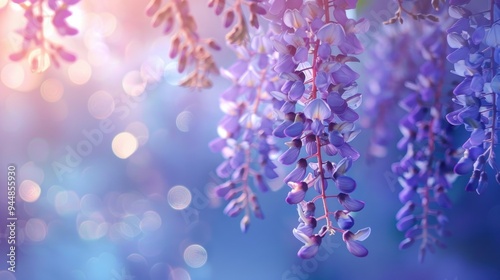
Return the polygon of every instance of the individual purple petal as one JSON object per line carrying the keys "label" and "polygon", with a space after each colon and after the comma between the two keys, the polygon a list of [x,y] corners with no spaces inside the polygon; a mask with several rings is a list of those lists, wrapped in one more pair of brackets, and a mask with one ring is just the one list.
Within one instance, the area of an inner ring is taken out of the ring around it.
{"label": "individual purple petal", "polygon": [[293,57],[293,61],[298,64],[301,63],[306,62],[308,58],[309,52],[308,48],[302,46],[298,48],[297,49],[294,56]]}
{"label": "individual purple petal", "polygon": [[399,220],[402,218],[411,214],[415,208],[415,203],[412,201],[407,201],[403,207],[398,211],[396,215],[396,219]]}
{"label": "individual purple petal", "polygon": [[357,212],[363,209],[365,204],[364,202],[356,199],[352,199],[348,194],[343,193],[339,193],[337,199],[338,197],[339,202],[345,209],[353,212]]}
{"label": "individual purple petal", "polygon": [[468,157],[462,157],[457,163],[454,168],[454,172],[459,175],[463,175],[468,174],[473,170],[473,161]]}
{"label": "individual purple petal", "polygon": [[327,98],[327,102],[331,109],[335,114],[343,114],[347,107],[347,103],[339,94],[335,93],[330,93]]}
{"label": "individual purple petal", "polygon": [[345,231],[343,235],[343,239],[346,244],[348,251],[355,256],[360,257],[364,257],[368,255],[368,250],[358,241],[354,239],[354,235],[353,233],[349,231]]}
{"label": "individual purple petal", "polygon": [[307,118],[310,119],[315,119],[324,120],[330,117],[331,113],[331,111],[328,105],[323,99],[317,98],[308,103],[304,109],[304,113]]}
{"label": "individual purple petal", "polygon": [[305,127],[304,122],[302,121],[297,121],[293,123],[283,130],[284,134],[288,137],[296,137],[301,135]]}
{"label": "individual purple petal", "polygon": [[288,182],[288,185],[293,189],[287,194],[286,201],[289,204],[297,204],[304,200],[308,187],[307,183],[303,182]]}
{"label": "individual purple petal", "polygon": [[350,122],[354,122],[359,119],[359,116],[354,110],[350,108],[346,108],[343,113],[338,114],[340,119],[344,121]]}
{"label": "individual purple petal", "polygon": [[236,199],[233,199],[227,204],[223,212],[228,216],[230,217],[234,217],[238,215],[241,212],[242,208],[240,204],[236,202]]}
{"label": "individual purple petal", "polygon": [[234,170],[231,166],[230,162],[227,160],[225,160],[217,167],[216,172],[219,177],[224,178],[228,178]]}
{"label": "individual purple petal", "polygon": [[246,215],[241,219],[240,224],[240,228],[243,233],[246,233],[248,231],[250,224],[250,219],[248,215]]}
{"label": "individual purple petal", "polygon": [[220,185],[218,185],[215,189],[215,194],[219,197],[225,197],[228,193],[230,190],[234,189],[234,183],[230,182],[232,181],[228,181]]}
{"label": "individual purple petal", "polygon": [[448,223],[449,221],[448,219],[444,214],[440,213],[440,215],[439,213],[437,217],[436,217],[439,224],[444,225]]}
{"label": "individual purple petal", "polygon": [[274,68],[275,71],[279,73],[289,72],[293,72],[295,70],[296,66],[296,65],[293,61],[292,56],[291,56],[287,54],[287,55],[280,56],[280,57]]}
{"label": "individual purple petal", "polygon": [[305,90],[305,88],[304,84],[300,81],[295,81],[292,85],[288,93],[288,98],[292,101],[298,101],[302,96]]}
{"label": "individual purple petal", "polygon": [[406,203],[412,199],[416,192],[415,193],[415,188],[411,187],[404,187],[399,194],[399,198],[402,203]]}
{"label": "individual purple petal", "polygon": [[319,235],[314,235],[310,237],[310,242],[302,246],[299,250],[297,254],[299,258],[305,259],[309,259],[314,257],[317,253],[319,249],[322,239]]}
{"label": "individual purple petal", "polygon": [[405,237],[408,238],[416,238],[421,235],[423,231],[421,227],[417,225],[414,226],[407,230],[406,234],[405,232]]}
{"label": "individual purple petal", "polygon": [[334,171],[334,176],[338,176],[343,175],[349,170],[352,164],[352,159],[350,158],[344,158],[338,162]]}
{"label": "individual purple petal", "polygon": [[487,173],[483,171],[480,176],[479,178],[478,185],[476,189],[476,192],[479,194],[483,193],[486,189],[488,185],[488,178]]}
{"label": "individual purple petal", "polygon": [[359,78],[359,74],[346,65],[343,65],[341,68],[336,71],[332,73],[332,77],[336,83],[347,85],[351,84],[353,82],[357,79]]}
{"label": "individual purple petal", "polygon": [[286,10],[283,17],[283,21],[285,25],[291,28],[298,29],[305,26],[307,24],[306,20],[305,20],[297,9],[290,9]]}
{"label": "individual purple petal", "polygon": [[354,224],[354,219],[347,213],[343,211],[336,211],[334,215],[335,220],[336,219],[338,226],[342,229],[347,230],[351,228]]}
{"label": "individual purple petal", "polygon": [[354,234],[352,239],[359,241],[363,241],[367,239],[370,236],[371,232],[371,228],[369,227],[367,227],[359,230],[355,233]]}
{"label": "individual purple petal", "polygon": [[410,238],[405,238],[399,245],[399,249],[402,250],[406,249],[410,247],[414,244],[414,239]]}
{"label": "individual purple petal", "polygon": [[359,152],[355,150],[352,146],[347,143],[344,143],[342,146],[338,147],[337,147],[341,156],[345,158],[350,158],[353,160],[357,160],[360,156]]}
{"label": "individual purple petal", "polygon": [[336,147],[338,147],[342,146],[345,142],[344,143],[344,138],[339,132],[334,130],[335,131],[332,131],[328,134],[329,138],[328,138],[330,143]]}
{"label": "individual purple petal", "polygon": [[350,193],[354,191],[356,187],[356,181],[350,177],[346,176],[340,176],[336,178],[335,182],[340,191],[344,193]]}
{"label": "individual purple petal", "polygon": [[317,149],[316,136],[312,134],[310,134],[306,136],[306,143],[305,147],[306,149],[306,153],[310,156],[314,155],[317,153]]}
{"label": "individual purple petal", "polygon": [[489,46],[495,48],[499,46],[500,44],[500,25],[497,23],[495,23],[489,30],[486,34],[485,39],[485,43]]}
{"label": "individual purple petal", "polygon": [[414,215],[409,215],[404,217],[398,221],[396,226],[399,231],[405,231],[411,227],[416,223],[416,219]]}
{"label": "individual purple petal", "polygon": [[478,170],[474,170],[467,184],[466,185],[465,190],[469,192],[472,192],[476,190],[478,186],[480,174],[480,171]]}
{"label": "individual purple petal", "polygon": [[457,49],[452,52],[447,56],[447,60],[452,63],[456,63],[461,60],[464,60],[469,54],[469,49],[466,47],[462,47],[458,49]]}
{"label": "individual purple petal", "polygon": [[293,170],[285,177],[283,181],[287,183],[291,181],[298,182],[303,180],[306,174],[307,163],[307,159],[302,158],[300,159],[299,159],[296,166],[294,170]]}
{"label": "individual purple petal", "polygon": [[300,148],[302,147],[302,143],[300,139],[295,139],[289,144],[290,148],[283,153],[278,159],[279,162],[286,165],[290,165],[296,161],[300,153]]}
{"label": "individual purple petal", "polygon": [[340,24],[336,23],[328,23],[318,30],[317,34],[317,38],[323,43],[336,46],[340,44],[345,37],[345,32],[343,28]]}
{"label": "individual purple petal", "polygon": [[318,71],[316,75],[315,81],[316,87],[320,90],[326,90],[330,83],[327,74],[323,71]]}
{"label": "individual purple petal", "polygon": [[273,131],[273,135],[279,138],[285,138],[286,136],[284,132],[284,130],[288,127],[293,124],[293,122],[289,120],[284,120],[283,122],[276,127]]}
{"label": "individual purple petal", "polygon": [[470,138],[470,142],[473,146],[477,146],[481,144],[482,144],[485,139],[485,133],[483,129],[479,128],[472,130],[472,132]]}
{"label": "individual purple petal", "polygon": [[255,184],[261,192],[267,192],[269,190],[269,186],[268,185],[261,174],[257,174],[254,176]]}
{"label": "individual purple petal", "polygon": [[319,47],[318,48],[318,55],[321,59],[326,60],[331,56],[331,48],[329,44],[327,43],[321,43]]}

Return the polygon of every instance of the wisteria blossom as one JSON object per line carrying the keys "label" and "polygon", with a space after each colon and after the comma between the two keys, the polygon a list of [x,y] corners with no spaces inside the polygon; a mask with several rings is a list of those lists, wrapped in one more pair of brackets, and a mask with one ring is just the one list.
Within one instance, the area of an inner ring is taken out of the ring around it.
{"label": "wisteria blossom", "polygon": [[47,37],[47,22],[50,21],[51,27],[55,29],[58,35],[63,36],[73,36],[77,34],[78,30],[68,24],[67,19],[73,14],[70,10],[71,6],[77,4],[80,0],[66,0],[62,1],[50,0],[14,0],[13,2],[19,5],[24,11],[24,16],[27,22],[23,29],[18,29],[17,33],[22,36],[23,40],[19,51],[10,55],[10,59],[14,61],[18,61],[28,57],[30,67],[33,72],[43,72],[52,64],[57,67],[60,65],[61,60],[68,62],[73,62],[77,59],[74,54],[66,50],[64,46],[55,42],[50,38]]}
{"label": "wisteria blossom", "polygon": [[452,125],[463,125],[470,134],[469,138],[462,146],[464,150],[463,156],[454,168],[455,172],[459,175],[468,175],[472,174],[465,188],[468,191],[474,191],[481,195],[486,189],[489,183],[494,181],[489,178],[485,167],[489,166],[496,174],[496,182],[500,185],[500,171],[496,162],[495,147],[498,141],[498,132],[499,104],[498,99],[500,92],[500,76],[497,72],[499,60],[498,56],[500,41],[500,26],[497,21],[500,17],[498,10],[500,5],[497,1],[490,1],[488,9],[478,13],[470,11],[467,7],[470,1],[450,1],[449,15],[456,20],[454,25],[449,28],[447,37],[448,45],[454,50],[448,55],[448,59],[454,66],[454,73],[464,79],[453,90],[454,96],[453,101],[461,107],[445,116]]}

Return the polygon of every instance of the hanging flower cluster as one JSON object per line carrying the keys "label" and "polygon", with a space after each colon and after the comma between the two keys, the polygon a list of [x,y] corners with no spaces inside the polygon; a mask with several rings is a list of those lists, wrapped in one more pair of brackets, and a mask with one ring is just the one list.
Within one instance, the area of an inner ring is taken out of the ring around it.
{"label": "hanging flower cluster", "polygon": [[274,61],[272,44],[266,34],[254,35],[251,43],[240,46],[233,46],[239,58],[236,63],[221,73],[233,83],[221,96],[221,108],[225,115],[219,123],[218,130],[220,136],[209,144],[213,152],[221,152],[225,159],[217,169],[217,176],[228,180],[216,188],[216,194],[229,201],[224,211],[228,216],[233,217],[245,210],[245,214],[241,222],[241,231],[247,232],[250,222],[250,212],[253,212],[256,217],[262,219],[263,213],[257,200],[257,196],[252,191],[251,185],[263,192],[270,190],[266,179],[275,179],[278,175],[275,171],[276,167],[271,159],[278,151],[272,136],[274,116],[273,103],[274,99],[269,93],[279,88],[283,84],[272,69]]}
{"label": "hanging flower cluster", "polygon": [[60,66],[60,60],[68,62],[75,62],[76,56],[68,51],[61,45],[54,42],[49,38],[47,38],[47,28],[52,26],[60,36],[72,36],[77,34],[78,30],[68,24],[67,20],[73,13],[68,9],[73,5],[77,4],[80,0],[65,0],[61,1],[53,0],[14,0],[12,1],[24,9],[24,16],[27,22],[24,28],[17,30],[17,33],[23,37],[23,42],[19,51],[10,55],[10,59],[14,61],[18,61],[28,57],[30,67],[33,72],[43,72],[49,67],[51,63],[58,67]]}
{"label": "hanging flower cluster", "polygon": [[488,164],[496,174],[496,180],[500,185],[500,171],[496,163],[495,147],[498,141],[500,103],[498,99],[500,94],[500,75],[499,71],[500,55],[500,22],[498,24],[500,3],[492,0],[487,11],[473,13],[467,8],[469,1],[465,0],[459,1],[450,1],[449,15],[457,20],[448,30],[448,45],[455,50],[448,56],[448,60],[454,64],[454,73],[464,79],[454,90],[455,97],[453,101],[462,107],[450,113],[446,117],[452,125],[464,125],[465,129],[470,132],[470,137],[462,146],[465,150],[462,157],[455,167],[455,172],[460,175],[472,174],[469,181],[465,187],[467,191],[475,191],[479,194],[484,193],[489,181],[485,168]]}
{"label": "hanging flower cluster", "polygon": [[391,142],[394,138],[393,125],[395,119],[399,119],[402,115],[398,107],[399,101],[408,94],[409,90],[405,85],[406,82],[416,76],[422,60],[419,49],[413,41],[413,37],[418,27],[409,22],[408,24],[398,25],[390,25],[383,28],[373,37],[377,38],[374,47],[367,50],[369,59],[364,63],[368,73],[372,74],[368,78],[366,90],[363,100],[363,108],[365,117],[362,121],[364,126],[372,129],[368,152],[368,157],[385,157],[387,153],[387,149],[391,147]]}
{"label": "hanging flower cluster", "polygon": [[[316,254],[323,238],[328,233],[341,232],[349,251],[356,256],[365,257],[369,251],[359,242],[367,238],[370,232],[369,227],[356,233],[350,231],[354,224],[354,218],[349,214],[363,210],[364,203],[351,197],[351,193],[356,189],[356,180],[346,175],[353,161],[359,158],[359,153],[349,144],[359,132],[354,125],[360,116],[354,111],[359,105],[362,97],[357,90],[356,80],[359,76],[348,64],[359,61],[352,55],[360,54],[363,49],[356,35],[367,30],[369,24],[364,20],[356,21],[347,17],[346,10],[355,8],[357,1],[333,1],[329,2],[305,1],[275,1],[269,7],[267,16],[271,21],[271,27],[276,35],[272,38],[278,58],[274,69],[284,81],[283,87],[271,93],[281,104],[278,112],[278,123],[273,132],[274,137],[288,139],[288,149],[277,159],[281,164],[290,165],[295,164],[295,167],[283,180],[291,188],[286,198],[287,204],[298,204],[299,224],[293,231],[295,237],[304,243],[297,255],[302,258],[311,258]],[[338,210],[331,212],[330,198],[338,199]],[[316,202],[322,204],[323,214],[315,217]],[[306,200],[306,195],[312,191],[318,193],[310,200]],[[324,220],[325,225],[315,232],[319,220]],[[340,156],[340,160],[336,162],[327,159],[336,155]],[[332,224],[332,220],[336,220],[337,225]]]}
{"label": "hanging flower cluster", "polygon": [[400,129],[403,137],[398,144],[398,148],[406,150],[406,155],[397,163],[393,164],[393,171],[399,176],[398,180],[403,188],[399,195],[399,199],[404,205],[396,214],[398,230],[405,232],[405,238],[400,245],[401,249],[409,248],[416,240],[421,240],[419,252],[419,261],[423,261],[427,251],[434,252],[435,246],[442,247],[446,246],[437,237],[447,235],[446,225],[448,220],[441,209],[451,208],[451,202],[447,193],[451,187],[456,177],[453,171],[456,161],[456,150],[452,144],[453,129],[444,117],[452,109],[450,105],[451,89],[447,85],[452,84],[454,78],[447,68],[445,58],[447,54],[446,32],[442,29],[446,23],[441,19],[442,27],[423,28],[418,45],[423,63],[420,67],[416,82],[406,84],[412,91],[401,101],[401,105],[408,113],[400,122]]}
{"label": "hanging flower cluster", "polygon": [[[220,50],[220,46],[212,39],[205,39],[201,38],[197,31],[197,24],[190,12],[188,0],[176,0],[168,1],[162,6],[162,0],[151,0],[146,10],[146,14],[152,18],[152,23],[153,27],[164,26],[163,33],[167,35],[173,33],[171,39],[169,57],[178,59],[178,72],[181,73],[185,71],[188,66],[192,66],[192,70],[180,83],[181,86],[192,88],[211,88],[212,82],[208,77],[213,74],[218,74],[218,68],[209,49]],[[176,23],[179,27],[174,31]]]}
{"label": "hanging flower cluster", "polygon": [[[358,37],[369,30],[368,20],[351,18],[346,11],[357,8],[357,0],[236,0],[230,3],[225,0],[209,0],[208,5],[222,19],[224,28],[228,28],[225,41],[238,58],[228,69],[219,69],[210,51],[222,49],[214,40],[201,37],[187,0],[150,0],[146,12],[155,27],[163,26],[163,33],[171,36],[169,56],[178,60],[178,72],[190,71],[180,85],[191,88],[207,88],[212,86],[211,75],[220,74],[231,82],[231,86],[220,95],[220,106],[224,115],[218,125],[218,137],[210,143],[210,148],[225,158],[217,168],[217,175],[224,180],[214,191],[228,202],[223,212],[230,217],[243,216],[240,223],[241,231],[248,232],[251,216],[262,219],[264,215],[257,197],[257,192],[268,192],[271,179],[279,178],[276,168],[282,165],[291,167],[281,181],[289,188],[284,201],[298,210],[298,224],[291,232],[302,244],[296,255],[305,259],[315,257],[326,234],[341,233],[348,251],[359,258],[369,253],[362,243],[370,234],[370,228],[355,230],[354,213],[363,210],[365,203],[355,198],[354,192],[359,185],[349,172],[355,162],[362,156],[351,144],[360,132],[358,109],[362,98],[358,90],[358,75],[355,66],[364,50]],[[448,194],[457,175],[471,175],[465,190],[483,193],[490,182],[488,174],[490,168],[500,185],[500,171],[496,163],[495,149],[498,142],[500,107],[498,98],[500,94],[500,1],[490,0],[487,10],[472,11],[470,0],[420,0],[414,1],[394,0],[397,5],[395,16],[384,23],[403,23],[407,16],[414,20],[399,26],[391,26],[378,33],[377,45],[368,52],[368,60],[363,64],[372,75],[367,79],[366,114],[365,125],[374,131],[368,156],[384,157],[392,142],[390,126],[397,118],[403,138],[396,145],[405,155],[392,167],[402,188],[399,198],[403,206],[396,215],[398,229],[406,235],[400,246],[402,250],[420,241],[419,260],[423,261],[426,253],[444,245],[440,238],[448,234],[446,227],[448,220],[443,211],[452,205]],[[47,36],[47,27],[51,27],[61,36],[73,36],[79,31],[68,24],[69,8],[80,0],[12,0],[24,9],[26,27],[17,31],[23,38],[21,49],[9,57],[16,61],[28,57],[32,70],[38,72],[45,70],[51,62],[58,67],[61,60],[72,62],[77,58]],[[471,134],[461,147],[456,147],[452,137],[457,126],[462,126]],[[396,113],[398,104],[406,113],[402,117]]]}

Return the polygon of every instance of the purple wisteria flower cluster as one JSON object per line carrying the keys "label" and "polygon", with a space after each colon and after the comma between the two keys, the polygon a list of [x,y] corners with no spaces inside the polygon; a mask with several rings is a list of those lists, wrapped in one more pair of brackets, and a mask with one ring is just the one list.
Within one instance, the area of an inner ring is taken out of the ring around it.
{"label": "purple wisteria flower cluster", "polygon": [[272,68],[274,63],[272,43],[266,34],[254,35],[251,43],[233,47],[238,56],[237,62],[227,69],[222,71],[223,76],[232,81],[232,85],[221,95],[221,108],[225,115],[219,123],[218,129],[219,137],[210,143],[211,149],[215,152],[221,152],[225,159],[217,169],[217,176],[228,180],[215,189],[217,195],[229,201],[223,212],[233,218],[244,210],[245,214],[240,225],[243,232],[247,232],[250,222],[250,212],[254,213],[255,217],[262,219],[264,216],[256,196],[252,190],[251,185],[263,192],[267,192],[269,188],[267,179],[275,179],[278,175],[275,171],[276,166],[270,158],[277,156],[278,150],[272,136],[274,116],[273,98],[269,93],[280,88],[282,83]]}
{"label": "purple wisteria flower cluster", "polygon": [[366,91],[363,98],[363,103],[364,117],[362,121],[363,126],[369,128],[373,131],[370,140],[367,157],[385,157],[393,139],[395,133],[393,127],[394,119],[400,119],[402,112],[398,105],[401,99],[407,95],[409,90],[405,85],[406,82],[416,76],[422,59],[419,53],[419,49],[413,41],[414,32],[420,28],[411,22],[401,25],[390,25],[386,26],[379,31],[375,37],[376,38],[375,47],[371,48],[367,51],[369,59],[366,60],[364,64],[368,73],[371,73],[366,83]]}
{"label": "purple wisteria flower cluster", "polygon": [[[193,68],[180,83],[181,86],[192,88],[211,88],[212,82],[208,75],[218,74],[218,68],[209,49],[220,50],[220,46],[211,38],[207,39],[201,38],[197,31],[197,24],[190,12],[189,4],[187,0],[176,0],[168,1],[162,6],[162,0],[150,0],[145,13],[152,18],[152,23],[153,27],[164,26],[163,33],[167,35],[173,33],[171,39],[169,57],[178,59],[178,72],[181,73],[185,71],[188,66],[192,66]],[[178,28],[174,30],[177,23]]]}
{"label": "purple wisteria flower cluster", "polygon": [[463,156],[454,168],[455,172],[460,175],[472,174],[465,188],[468,191],[475,191],[479,194],[484,192],[488,184],[488,175],[485,168],[489,165],[496,174],[496,180],[500,185],[500,172],[496,162],[495,147],[498,143],[499,117],[500,105],[498,100],[500,93],[500,75],[499,71],[500,55],[500,11],[500,2],[491,0],[487,11],[473,12],[467,8],[470,1],[466,0],[450,0],[449,16],[456,19],[455,24],[448,29],[448,45],[455,50],[448,55],[448,60],[454,64],[454,73],[464,79],[454,90],[454,102],[462,107],[450,113],[446,117],[449,122],[454,125],[464,125],[465,129],[470,132],[470,137],[462,146],[464,150]]}
{"label": "purple wisteria flower cluster", "polygon": [[416,0],[412,1],[400,0],[394,0],[397,4],[397,9],[393,17],[384,22],[384,24],[392,24],[398,22],[403,24],[404,20],[403,16],[405,15],[409,16],[414,20],[424,20],[432,22],[439,22],[439,17],[430,13],[432,7],[435,11],[439,11],[441,7],[441,4],[445,2],[445,0]]}
{"label": "purple wisteria flower cluster", "polygon": [[448,220],[441,209],[451,208],[451,201],[447,194],[456,177],[453,170],[457,160],[455,155],[456,151],[452,143],[453,128],[443,116],[451,110],[449,104],[451,89],[446,85],[453,84],[453,78],[446,66],[445,58],[447,54],[446,32],[442,29],[446,24],[442,18],[442,27],[438,28],[434,26],[424,29],[418,43],[423,61],[416,82],[406,84],[413,91],[401,101],[401,107],[408,112],[399,123],[403,137],[398,144],[398,148],[406,150],[406,155],[398,162],[393,165],[393,171],[399,176],[398,180],[403,188],[399,194],[399,199],[404,205],[396,214],[398,230],[405,232],[405,238],[400,244],[401,250],[410,247],[415,241],[420,240],[419,259],[422,263],[427,251],[434,252],[435,246],[445,247],[444,243],[437,238],[447,235],[446,225]]}
{"label": "purple wisteria flower cluster", "polygon": [[[368,22],[364,20],[354,20],[347,17],[346,10],[355,8],[357,1],[290,1],[278,0],[270,4],[266,16],[270,21],[270,27],[275,34],[272,38],[274,47],[278,55],[274,69],[285,82],[279,90],[270,93],[279,101],[278,123],[273,132],[274,137],[288,139],[287,148],[278,159],[281,164],[288,165],[296,164],[294,168],[283,180],[291,188],[285,200],[290,204],[298,204],[299,224],[293,231],[295,237],[304,243],[297,255],[302,258],[312,258],[317,253],[322,240],[327,233],[341,233],[349,251],[355,256],[364,257],[369,252],[360,242],[368,237],[370,229],[366,228],[354,233],[349,230],[355,225],[351,213],[364,209],[364,202],[351,197],[351,193],[356,189],[356,180],[346,175],[352,164],[360,155],[349,143],[360,133],[355,124],[359,117],[355,110],[360,104],[362,95],[358,93],[356,80],[360,76],[349,66],[349,62],[358,62],[355,56],[364,51],[356,35],[368,30]],[[336,198],[338,202],[337,210],[331,211],[330,198]],[[315,211],[317,202],[322,205],[323,213],[316,217]],[[341,160],[334,162],[327,158],[339,155]],[[306,200],[306,194],[316,192],[315,196],[310,200]],[[324,220],[325,224],[316,232],[319,220]],[[337,225],[332,224],[332,220],[336,221]]]}
{"label": "purple wisteria flower cluster", "polygon": [[18,52],[11,54],[9,58],[14,61],[18,61],[23,59],[28,56],[30,67],[33,72],[42,72],[46,70],[52,62],[58,68],[61,60],[68,62],[75,62],[76,56],[68,51],[61,45],[54,42],[51,38],[47,38],[47,26],[46,21],[50,21],[52,26],[60,36],[72,36],[77,34],[78,30],[68,24],[67,20],[73,13],[68,9],[73,5],[77,4],[80,0],[65,0],[61,1],[53,0],[14,0],[12,1],[24,9],[24,16],[27,21],[26,26],[22,29],[17,30],[17,33],[23,37],[21,48]]}

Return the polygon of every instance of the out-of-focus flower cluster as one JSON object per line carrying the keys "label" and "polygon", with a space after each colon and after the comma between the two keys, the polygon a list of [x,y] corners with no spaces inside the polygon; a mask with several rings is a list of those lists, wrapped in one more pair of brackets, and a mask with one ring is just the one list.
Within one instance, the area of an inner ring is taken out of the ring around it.
{"label": "out-of-focus flower cluster", "polygon": [[485,191],[489,180],[485,168],[488,164],[496,173],[496,181],[500,185],[500,173],[496,162],[495,147],[498,143],[498,133],[500,105],[498,100],[500,93],[500,75],[499,70],[500,56],[500,24],[498,24],[500,3],[492,0],[488,10],[477,13],[470,11],[467,7],[470,1],[465,0],[461,1],[450,1],[449,15],[456,20],[455,24],[448,29],[448,44],[454,51],[448,55],[448,59],[454,66],[454,73],[464,79],[453,91],[455,96],[453,101],[462,107],[450,113],[446,117],[452,125],[463,125],[470,133],[470,137],[462,146],[465,150],[463,156],[455,167],[455,172],[460,175],[472,174],[466,186],[466,191],[475,191],[479,194]]}
{"label": "out-of-focus flower cluster", "polygon": [[[10,59],[14,61],[18,61],[23,59],[28,56],[30,67],[33,72],[43,72],[49,67],[51,63],[58,67],[61,60],[69,62],[75,62],[76,56],[68,51],[61,45],[54,42],[49,38],[45,37],[47,33],[46,28],[51,25],[57,32],[61,36],[72,36],[77,34],[78,30],[68,24],[67,20],[73,13],[68,9],[73,5],[77,4],[80,0],[65,0],[61,1],[53,0],[14,0],[12,1],[24,9],[24,16],[27,22],[24,28],[17,30],[17,33],[23,37],[23,42],[19,51],[10,55]],[[51,24],[47,24],[49,20]]]}
{"label": "out-of-focus flower cluster", "polygon": [[[202,39],[198,33],[196,21],[190,11],[188,0],[176,0],[168,1],[162,6],[162,0],[151,0],[146,10],[146,14],[152,18],[152,23],[153,27],[158,27],[163,24],[163,33],[167,35],[172,33],[169,54],[170,58],[178,58],[178,72],[183,73],[189,65],[193,68],[180,83],[181,86],[192,88],[208,88],[212,86],[212,82],[208,75],[218,74],[218,68],[209,49],[220,50],[220,46],[212,39]],[[177,29],[174,28],[177,24]]]}
{"label": "out-of-focus flower cluster", "polygon": [[420,31],[421,35],[417,44],[423,63],[420,67],[416,81],[406,83],[411,91],[400,102],[401,107],[408,112],[402,119],[399,124],[403,137],[398,144],[398,148],[406,151],[406,155],[398,162],[393,165],[393,170],[398,176],[399,182],[403,188],[399,194],[399,199],[404,205],[396,214],[398,230],[405,232],[405,238],[400,245],[401,250],[411,246],[415,241],[420,240],[419,259],[422,263],[427,251],[434,252],[435,246],[445,247],[444,243],[437,238],[449,234],[445,228],[448,220],[440,208],[451,208],[451,201],[447,194],[455,179],[453,168],[456,162],[456,151],[452,142],[453,129],[444,117],[451,109],[452,105],[449,101],[451,97],[451,89],[448,85],[453,83],[453,75],[449,73],[445,59],[447,54],[446,33],[443,29],[447,24],[446,18],[441,16],[442,26],[421,26]]}
{"label": "out-of-focus flower cluster", "polygon": [[442,4],[446,0],[416,0],[412,1],[400,0],[391,0],[396,2],[398,7],[393,17],[384,22],[384,24],[392,24],[398,22],[403,25],[404,19],[404,15],[410,16],[414,20],[423,20],[431,22],[439,22],[439,17],[430,13],[432,7],[435,11],[439,11]]}
{"label": "out-of-focus flower cluster", "polygon": [[[261,0],[248,0],[250,1],[240,0],[235,1],[228,7],[226,7],[226,0],[209,0],[209,7],[213,7],[216,15],[220,15],[224,12],[223,19],[223,26],[226,28],[232,27],[230,31],[226,35],[226,40],[229,45],[242,45],[249,41],[250,36],[248,28],[248,24],[257,29],[260,27],[259,20],[259,16],[265,15],[266,11]],[[248,23],[242,8],[246,6],[248,7],[249,19]]]}
{"label": "out-of-focus flower cluster", "polygon": [[231,217],[237,216],[244,209],[246,213],[241,221],[241,231],[247,232],[250,222],[250,211],[258,218],[263,218],[263,213],[257,200],[257,196],[252,191],[251,185],[263,192],[269,191],[267,180],[279,177],[275,170],[276,166],[271,159],[278,151],[272,136],[274,116],[273,107],[273,98],[269,93],[279,88],[282,83],[272,68],[274,62],[273,49],[267,34],[254,35],[251,43],[239,46],[233,46],[238,58],[235,64],[221,72],[228,79],[232,81],[232,85],[222,93],[220,100],[221,109],[226,115],[220,120],[218,128],[219,137],[210,143],[211,149],[215,152],[221,152],[225,159],[217,169],[217,176],[227,180],[216,188],[216,194],[229,201],[223,213]]}
{"label": "out-of-focus flower cluster", "polygon": [[413,41],[414,36],[419,27],[409,21],[407,24],[399,25],[391,25],[383,27],[376,36],[377,40],[374,47],[367,50],[368,58],[364,64],[368,73],[370,73],[367,83],[367,87],[363,102],[363,108],[365,116],[362,122],[364,126],[372,129],[373,133],[371,136],[369,145],[368,156],[379,157],[385,157],[388,149],[390,149],[394,135],[393,127],[394,119],[400,119],[402,114],[398,107],[399,101],[408,94],[409,90],[405,84],[409,79],[417,76],[422,59],[417,46]]}

